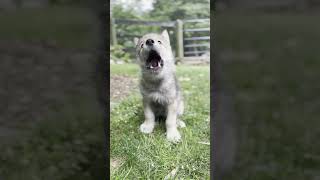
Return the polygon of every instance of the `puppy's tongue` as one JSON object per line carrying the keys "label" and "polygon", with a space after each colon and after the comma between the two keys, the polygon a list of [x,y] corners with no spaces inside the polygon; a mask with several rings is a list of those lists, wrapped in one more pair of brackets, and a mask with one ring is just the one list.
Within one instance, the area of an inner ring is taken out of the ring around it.
{"label": "puppy's tongue", "polygon": [[151,62],[152,67],[158,67],[158,60],[155,59],[152,61]]}

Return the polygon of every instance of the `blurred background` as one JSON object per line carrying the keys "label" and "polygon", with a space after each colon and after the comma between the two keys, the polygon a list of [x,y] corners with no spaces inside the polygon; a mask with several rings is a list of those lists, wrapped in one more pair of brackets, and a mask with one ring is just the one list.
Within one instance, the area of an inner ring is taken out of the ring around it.
{"label": "blurred background", "polygon": [[301,11],[319,10],[320,2],[319,0],[268,0],[270,1],[262,0],[217,0],[215,6],[218,11],[234,9],[240,10],[240,9],[244,10],[248,10],[271,11]]}
{"label": "blurred background", "polygon": [[215,117],[217,138],[216,145],[216,159],[218,179],[306,179],[315,180],[320,178],[320,146],[316,142],[319,135],[319,98],[318,94],[320,86],[317,82],[319,78],[318,70],[320,67],[318,46],[320,38],[319,13],[319,1],[289,0],[267,1],[258,0],[246,1],[221,1],[216,1],[216,41],[216,57],[214,74],[217,82],[217,112]]}
{"label": "blurred background", "polygon": [[193,1],[195,0],[163,1],[155,1],[133,0],[129,1],[113,0],[111,2],[111,15],[110,19],[111,25],[110,29],[111,57],[110,56],[112,64],[117,61],[119,63],[135,60],[135,50],[134,37],[139,38],[143,35],[149,32],[153,32],[160,33],[162,30],[167,29],[171,39],[171,43],[175,56],[181,60],[185,57],[185,62],[197,61],[201,61],[209,62],[210,50],[210,4],[209,0]]}
{"label": "blurred background", "polygon": [[106,173],[104,158],[104,152],[105,135],[103,129],[102,110],[97,102],[96,75],[96,68],[101,35],[98,17],[101,9],[97,6],[98,2],[94,1],[90,2],[74,0],[44,0],[40,1],[26,0],[0,0],[0,7],[0,91],[0,179],[24,179],[28,180],[43,179],[103,179]]}
{"label": "blurred background", "polygon": [[[119,73],[111,82],[111,86],[118,87],[114,90],[110,89],[111,107],[130,94],[125,90],[135,86],[137,68],[124,62],[134,62],[133,47],[133,38],[150,31],[160,32],[163,27],[169,29],[174,52],[177,57],[197,57],[196,62],[207,64],[205,57],[208,46],[191,47],[208,43],[208,39],[200,39],[198,44],[183,39],[183,51],[178,47],[177,19],[181,19],[184,25],[188,25],[186,20],[207,19],[211,13],[211,42],[215,44],[215,56],[211,55],[211,64],[215,61],[215,69],[210,69],[216,78],[217,110],[215,117],[216,142],[214,146],[216,153],[213,159],[217,166],[216,174],[222,179],[319,179],[320,147],[317,142],[319,111],[319,55],[318,47],[320,27],[318,22],[319,18],[319,2],[315,0],[241,1],[212,1],[210,14],[208,1],[179,1],[118,1],[111,1],[111,17],[114,21],[115,32],[106,32],[116,38],[111,41],[111,63],[116,64],[111,73]],[[91,77],[95,67],[96,53],[100,32],[96,28],[96,10],[86,1],[45,1],[1,0],[0,5],[0,84],[0,162],[0,179],[102,179],[106,170],[103,166],[103,146],[104,142],[103,125],[95,99],[94,83]],[[188,155],[189,159],[184,158],[162,161],[161,158],[156,162],[164,167],[160,177],[169,177],[173,174],[188,177],[200,178],[209,176],[209,136],[208,121],[200,121],[209,117],[209,95],[208,85],[209,68],[205,66],[180,66],[181,81],[190,105],[185,120],[198,128],[196,132],[190,131],[183,132],[193,145],[176,148],[164,145],[160,157],[167,157],[168,152],[182,152]],[[130,166],[143,156],[137,155],[135,136],[118,130],[118,140],[133,137],[127,144],[120,144],[113,150],[114,155],[127,154],[129,158],[111,157],[111,170],[119,172],[114,176],[125,177],[128,172],[137,175],[141,169],[130,170]],[[192,34],[190,30],[183,31],[183,38],[207,37],[207,20],[201,20],[197,26],[192,21],[189,29],[202,29],[199,36]],[[133,113],[123,117],[118,115],[113,117],[122,120],[132,116],[136,118],[136,105],[139,100],[135,96],[113,113],[127,111],[129,105]],[[141,168],[150,167],[151,173],[154,169],[150,160],[142,159]],[[137,127],[140,119],[136,119],[133,129]],[[125,64],[129,68],[124,70],[119,64]],[[177,162],[187,165],[176,168]],[[135,74],[132,78],[126,81],[129,74]],[[121,165],[124,171],[117,171]],[[192,56],[184,52],[193,52]]]}

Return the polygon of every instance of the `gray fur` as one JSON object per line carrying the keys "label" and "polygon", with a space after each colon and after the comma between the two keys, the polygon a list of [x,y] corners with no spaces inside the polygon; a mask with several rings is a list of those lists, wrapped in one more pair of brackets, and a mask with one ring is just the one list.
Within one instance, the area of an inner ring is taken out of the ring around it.
{"label": "gray fur", "polygon": [[[160,116],[166,118],[167,139],[173,142],[177,142],[181,140],[181,136],[177,128],[178,126],[183,127],[185,126],[184,122],[178,120],[178,116],[182,116],[184,108],[182,94],[176,77],[174,57],[171,49],[169,37],[166,29],[161,35],[157,34],[147,34],[137,41],[137,45],[136,47],[138,60],[141,70],[140,91],[143,98],[143,102],[145,119],[143,124],[141,124],[140,129],[143,133],[150,133],[153,131],[155,124],[155,119]],[[160,65],[160,58],[150,58],[150,51],[156,52],[161,58],[161,62],[164,63]],[[146,43],[147,39],[152,40],[153,44],[151,45]],[[157,67],[149,64],[153,63],[157,62]]]}

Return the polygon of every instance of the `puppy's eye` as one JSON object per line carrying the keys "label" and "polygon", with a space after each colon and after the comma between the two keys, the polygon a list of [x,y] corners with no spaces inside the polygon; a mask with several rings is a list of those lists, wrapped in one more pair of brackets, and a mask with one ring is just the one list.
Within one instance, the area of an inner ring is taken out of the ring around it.
{"label": "puppy's eye", "polygon": [[163,42],[159,41],[157,42],[160,44]]}
{"label": "puppy's eye", "polygon": [[143,45],[142,43],[140,47],[143,48],[144,43]]}

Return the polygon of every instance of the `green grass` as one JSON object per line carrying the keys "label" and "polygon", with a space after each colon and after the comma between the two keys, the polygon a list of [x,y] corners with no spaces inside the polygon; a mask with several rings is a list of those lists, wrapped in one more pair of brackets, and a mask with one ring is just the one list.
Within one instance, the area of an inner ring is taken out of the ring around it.
{"label": "green grass", "polygon": [[[185,113],[182,118],[187,124],[186,128],[180,130],[182,134],[182,142],[178,144],[172,144],[166,141],[164,124],[158,124],[151,135],[145,135],[138,131],[139,125],[144,121],[141,97],[136,91],[111,111],[111,160],[119,160],[122,162],[120,167],[111,170],[111,179],[162,179],[174,169],[179,168],[175,177],[186,179],[209,179],[210,165],[210,146],[198,142],[209,142],[210,137],[209,110],[210,105],[209,102],[210,95],[209,84],[209,66],[203,66],[194,67],[190,66],[177,66],[177,73],[179,78],[184,78],[181,83],[186,103],[186,108]],[[111,74],[122,74],[134,76],[138,75],[139,70],[137,65],[111,65]]]}
{"label": "green grass", "polygon": [[[320,149],[320,144],[312,141],[318,139],[320,131],[318,121],[320,117],[319,106],[319,93],[320,87],[319,78],[320,58],[319,44],[320,38],[319,34],[320,28],[318,21],[320,16],[280,14],[266,15],[268,14],[238,15],[227,14],[218,16],[219,24],[216,43],[222,53],[229,49],[238,54],[226,61],[221,61],[223,69],[221,76],[233,88],[236,113],[237,126],[241,135],[237,140],[239,144],[237,151],[236,165],[234,170],[227,179],[268,179],[290,179],[294,180],[307,179],[312,179],[319,175],[320,161],[319,157]],[[245,56],[238,55],[244,52],[250,52],[255,54],[255,58],[249,60]]]}
{"label": "green grass", "polygon": [[138,65],[136,64],[128,64],[122,65],[112,64],[110,67],[110,75],[123,75],[135,77],[139,77],[139,76],[140,70],[139,72]]}
{"label": "green grass", "polygon": [[18,11],[1,12],[0,17],[1,26],[0,31],[0,40],[6,40],[43,41],[47,41],[55,43],[60,47],[75,48],[90,48],[98,37],[96,21],[88,9],[85,9],[73,7],[47,7],[49,8],[29,9],[21,9]]}

